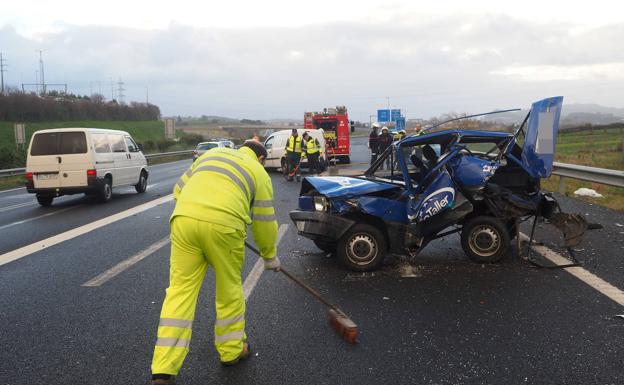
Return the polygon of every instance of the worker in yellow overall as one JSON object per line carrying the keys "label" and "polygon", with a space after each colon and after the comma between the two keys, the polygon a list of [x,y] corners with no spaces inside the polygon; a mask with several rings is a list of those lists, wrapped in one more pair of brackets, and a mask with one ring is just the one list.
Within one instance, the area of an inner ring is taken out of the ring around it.
{"label": "worker in yellow overall", "polygon": [[171,234],[170,282],[162,308],[151,369],[153,385],[173,385],[188,351],[198,295],[209,265],[214,269],[216,282],[216,321],[214,327],[214,342],[222,364],[232,365],[249,356],[250,350],[245,331],[245,302],[241,280],[241,272],[244,262],[244,244],[247,226],[251,224],[254,238],[264,260],[265,269],[279,270],[280,263],[276,255],[277,222],[273,205],[272,181],[262,165],[268,153],[262,144],[256,141],[247,141],[239,150],[216,148],[208,151],[196,160],[176,184],[173,191],[176,205],[170,220]]}
{"label": "worker in yellow overall", "polygon": [[306,156],[308,160],[308,166],[311,174],[320,174],[322,170],[321,171],[320,158],[321,152],[321,148],[320,144],[318,140],[314,138],[306,132],[303,135],[303,139],[305,143],[305,148]]}
{"label": "worker in yellow overall", "polygon": [[285,149],[286,151],[287,173],[287,181],[293,181],[293,177],[296,176],[297,181],[301,180],[299,166],[301,161],[302,155],[302,138],[298,134],[297,129],[292,129],[291,136],[288,138]]}

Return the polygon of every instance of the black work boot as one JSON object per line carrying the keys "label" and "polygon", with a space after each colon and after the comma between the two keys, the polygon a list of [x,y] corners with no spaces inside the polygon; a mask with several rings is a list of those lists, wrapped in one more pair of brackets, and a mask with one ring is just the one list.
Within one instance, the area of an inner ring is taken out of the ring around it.
{"label": "black work boot", "polygon": [[231,361],[221,361],[221,364],[225,366],[231,366],[235,365],[241,361],[246,359],[250,356],[251,352],[251,348],[249,344],[250,343],[245,342],[243,346],[243,350],[239,356],[233,360]]}
{"label": "black work boot", "polygon": [[152,377],[151,384],[154,385],[174,385],[176,384],[175,377],[174,375],[166,374],[153,374]]}

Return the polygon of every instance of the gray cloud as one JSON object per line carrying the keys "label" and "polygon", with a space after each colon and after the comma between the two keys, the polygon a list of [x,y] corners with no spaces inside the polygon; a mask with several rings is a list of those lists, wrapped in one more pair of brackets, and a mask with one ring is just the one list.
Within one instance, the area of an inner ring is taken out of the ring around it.
{"label": "gray cloud", "polygon": [[37,65],[36,49],[44,49],[47,82],[67,82],[74,92],[87,93],[102,86],[104,96],[110,96],[109,78],[125,80],[129,100],[145,100],[145,87],[149,87],[150,101],[159,104],[164,114],[216,114],[237,117],[262,118],[283,117],[300,118],[303,111],[339,104],[347,105],[355,118],[365,120],[378,108],[385,107],[387,95],[392,105],[407,110],[407,117],[429,117],[448,112],[481,112],[495,108],[524,107],[537,98],[562,94],[571,102],[592,102],[622,107],[618,92],[622,85],[621,75],[585,71],[575,79],[545,81],[516,75],[508,70],[544,66],[567,70],[604,64],[624,66],[624,55],[619,48],[619,37],[624,36],[624,24],[612,25],[574,34],[570,32],[573,26],[565,23],[537,24],[497,15],[457,16],[427,20],[408,13],[390,24],[335,23],[294,28],[265,28],[242,30],[198,28],[172,23],[167,29],[150,31],[103,26],[66,26],[60,30],[31,38],[22,37],[9,25],[0,28],[0,49],[9,60],[10,72],[6,74],[10,83],[33,82]]}

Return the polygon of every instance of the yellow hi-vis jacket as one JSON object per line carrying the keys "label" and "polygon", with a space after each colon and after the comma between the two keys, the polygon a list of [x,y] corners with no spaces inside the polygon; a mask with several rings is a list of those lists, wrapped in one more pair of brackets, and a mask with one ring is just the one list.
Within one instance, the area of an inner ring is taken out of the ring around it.
{"label": "yellow hi-vis jacket", "polygon": [[305,142],[306,153],[308,154],[312,154],[316,153],[320,151],[320,145],[316,139],[311,137],[310,138],[309,140]]}
{"label": "yellow hi-vis jacket", "polygon": [[288,139],[286,147],[286,151],[300,153],[302,152],[301,145],[302,140],[301,136],[297,136],[296,138],[291,135]]}
{"label": "yellow hi-vis jacket", "polygon": [[273,193],[271,180],[264,168],[257,160],[255,153],[249,147],[243,147],[238,150],[226,148],[216,148],[206,152],[196,160],[174,186],[173,195],[176,200],[176,206],[171,217],[184,216],[236,229],[246,234],[246,226],[251,224],[254,238],[263,258],[268,259],[273,258],[276,254],[277,224],[273,203]]}

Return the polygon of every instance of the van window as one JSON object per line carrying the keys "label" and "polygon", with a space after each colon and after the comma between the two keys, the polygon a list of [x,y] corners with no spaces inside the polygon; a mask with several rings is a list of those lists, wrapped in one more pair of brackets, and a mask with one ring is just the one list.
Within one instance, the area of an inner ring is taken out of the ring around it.
{"label": "van window", "polygon": [[110,146],[107,135],[105,134],[91,134],[93,145],[96,153],[110,153],[111,151]]}
{"label": "van window", "polygon": [[273,141],[274,137],[272,136],[266,140],[264,145],[266,149],[269,149],[273,147]]}
{"label": "van window", "polygon": [[112,150],[112,152],[126,152],[126,149],[123,136],[121,135],[108,135]]}
{"label": "van window", "polygon": [[51,133],[45,133],[35,134],[31,148],[31,155],[35,156],[46,155],[80,154],[87,153],[87,147],[86,138],[84,132],[55,132]]}
{"label": "van window", "polygon": [[125,140],[129,152],[137,152],[139,151],[138,147],[134,141],[133,140],[133,139],[128,136],[124,136]]}

